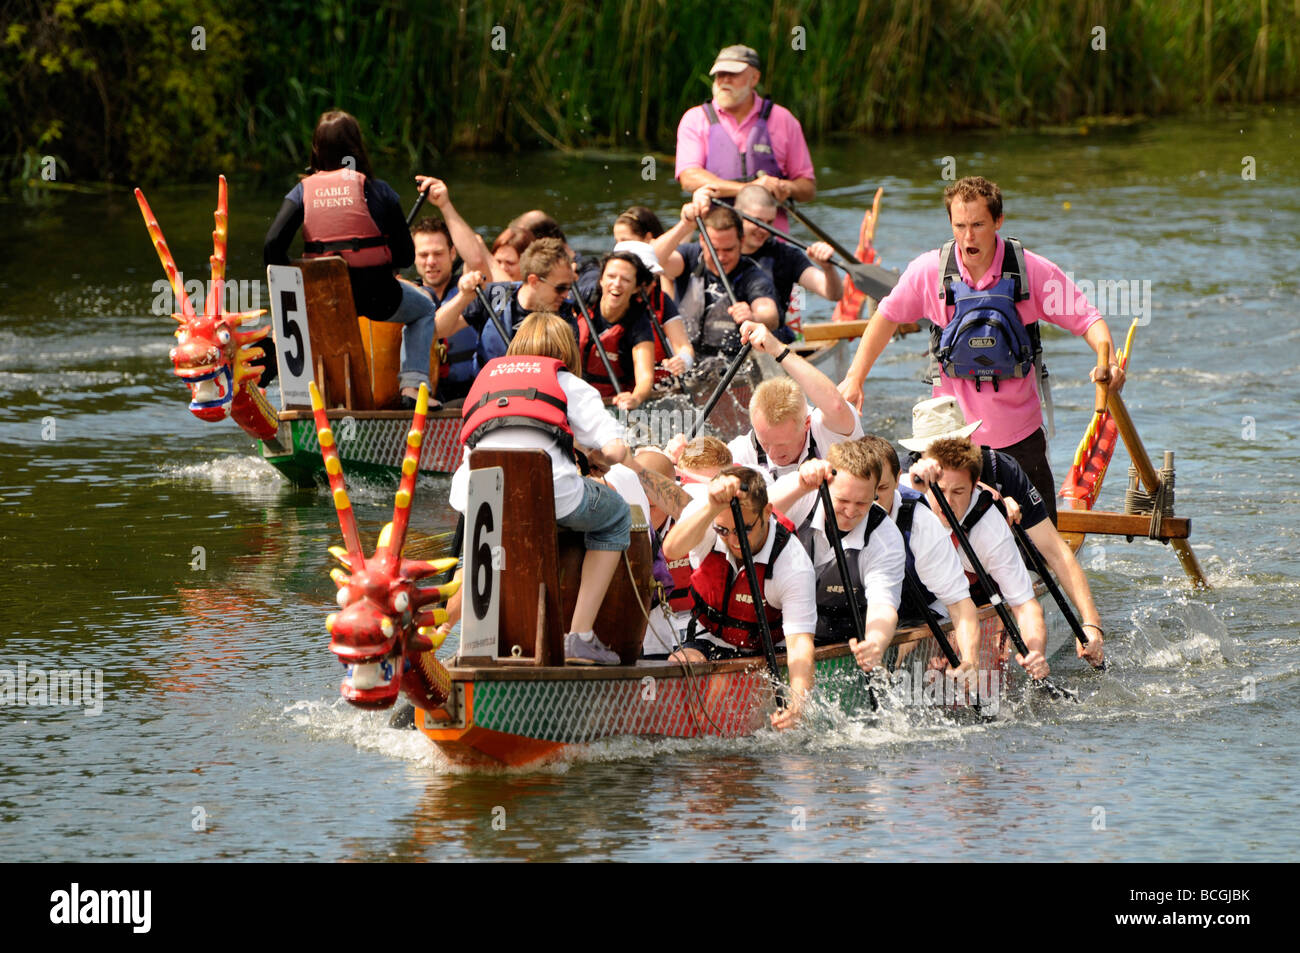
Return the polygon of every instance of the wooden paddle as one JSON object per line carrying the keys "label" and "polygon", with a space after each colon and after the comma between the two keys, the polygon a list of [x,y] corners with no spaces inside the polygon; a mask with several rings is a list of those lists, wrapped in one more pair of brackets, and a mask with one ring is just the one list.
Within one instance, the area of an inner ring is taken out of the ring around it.
{"label": "wooden paddle", "polygon": [[[842,260],[832,259],[832,263],[846,272],[853,280],[854,286],[863,292],[877,299],[885,297],[899,281],[899,275],[877,265],[858,262],[853,256],[845,253],[840,246],[835,246]],[[770,225],[737,209],[733,209],[738,216],[769,231],[778,239],[806,251],[809,246],[787,235],[774,231]],[[803,217],[799,216],[801,222],[808,224]]]}
{"label": "wooden paddle", "polygon": [[[1027,657],[1029,652],[1013,615],[1002,599],[995,586],[976,554],[964,529],[961,525],[937,482],[929,484],[951,531],[974,570],[978,580],[990,597],[990,602],[999,616],[1013,644],[1022,657]],[[1077,696],[1074,692],[1056,685],[1048,677],[1032,681],[1044,689],[1053,699],[1068,698],[1078,702]]]}
{"label": "wooden paddle", "polygon": [[[1030,559],[1036,571],[1052,595],[1080,645],[1088,645],[1088,640],[1078,619],[1072,608],[1052,576],[1044,558],[1020,524],[1012,524],[1013,532]],[[1105,671],[1105,661],[1092,667],[1098,671]]]}
{"label": "wooden paddle", "polygon": [[[840,537],[836,516],[826,482],[820,482],[817,491],[825,517],[825,533],[832,545],[839,574],[843,583],[853,622],[854,638],[865,639],[865,625],[864,614],[856,592],[851,580],[850,570]],[[863,671],[863,674],[871,707],[874,712],[880,708],[872,683],[872,672]],[[830,473],[834,477],[835,471]]]}
{"label": "wooden paddle", "polygon": [[[744,529],[745,523],[739,498],[733,497],[730,502],[730,507],[751,595],[770,676],[773,681],[778,709],[785,709],[787,705],[784,683],[780,679],[774,643],[767,617],[761,588],[748,539],[748,534]],[[742,485],[742,492],[747,492],[748,486]]]}

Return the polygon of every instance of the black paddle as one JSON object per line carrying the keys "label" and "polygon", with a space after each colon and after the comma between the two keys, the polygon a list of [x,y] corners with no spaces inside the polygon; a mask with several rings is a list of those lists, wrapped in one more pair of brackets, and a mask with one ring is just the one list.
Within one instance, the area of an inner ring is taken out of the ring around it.
{"label": "black paddle", "polygon": [[[817,492],[824,512],[826,536],[831,542],[839,574],[843,583],[853,622],[854,638],[865,639],[865,623],[863,611],[851,579],[849,566],[840,537],[836,516],[826,482],[819,483]],[[872,711],[879,710],[879,705],[871,681],[872,672],[863,672],[863,674]],[[832,469],[832,478],[836,472]]]}
{"label": "black paddle", "polygon": [[[970,543],[966,532],[959,522],[938,483],[934,482],[929,485],[950,528],[974,570],[979,582],[990,597],[990,602],[999,616],[1013,644],[1022,657],[1027,657],[1029,652],[1013,615],[1001,597]],[[1077,702],[1077,694],[1060,687],[1045,677],[1033,681],[1038,685],[1042,686],[1053,699],[1068,698]]]}
{"label": "black paddle", "polygon": [[733,359],[722,378],[710,396],[698,418],[687,427],[685,437],[689,440],[694,438],[702,428],[709,414],[717,404],[735,376],[740,367],[749,356],[752,350],[752,345],[746,343]]}
{"label": "black paddle", "polygon": [[[1013,532],[1033,564],[1034,568],[1054,598],[1080,645],[1086,646],[1089,642],[1075,613],[1051,574],[1044,558],[1023,528],[1017,523],[1012,525]],[[1104,661],[1099,665],[1092,666],[1098,671],[1105,671]]]}
{"label": "black paddle", "polygon": [[706,226],[700,221],[698,228],[702,244],[707,250],[717,271],[717,275],[733,307],[739,302],[736,296],[711,239],[708,234]]}
{"label": "black paddle", "polygon": [[475,288],[476,295],[481,305],[487,312],[489,318],[493,323],[496,329],[504,342],[508,345],[512,339],[512,332],[508,331],[503,321],[493,308],[491,304],[480,286]]}
{"label": "black paddle", "polygon": [[[787,703],[784,684],[780,680],[774,643],[767,617],[761,587],[749,545],[748,536],[744,529],[745,523],[739,498],[733,497],[729,503],[734,523],[734,531],[737,535],[747,579],[759,628],[768,670],[774,685],[777,708],[782,709],[787,708]],[[748,486],[742,484],[742,492],[747,492]]]}
{"label": "black paddle", "polygon": [[591,346],[598,352],[616,396],[620,391],[620,386],[604,348],[599,339],[599,334],[589,311],[575,282],[571,291],[589,331]]}
{"label": "black paddle", "polygon": [[[846,256],[840,251],[842,260],[832,259],[832,263],[843,270],[853,279],[854,285],[857,289],[878,299],[886,296],[898,282],[899,275],[878,265],[859,262],[851,255]],[[738,209],[732,209],[740,217],[767,230],[780,240],[806,251],[810,246],[791,237],[773,229],[771,225]]]}
{"label": "black paddle", "polygon": [[427,186],[419,191],[417,199],[406,219],[406,223],[409,228],[413,223],[416,217],[423,205],[426,201],[428,196],[429,187]]}

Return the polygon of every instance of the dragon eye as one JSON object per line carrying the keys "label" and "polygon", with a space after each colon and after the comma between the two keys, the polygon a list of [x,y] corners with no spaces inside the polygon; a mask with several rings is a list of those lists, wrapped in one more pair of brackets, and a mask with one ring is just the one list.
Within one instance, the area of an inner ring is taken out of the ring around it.
{"label": "dragon eye", "polygon": [[350,597],[350,593],[348,587],[345,586],[340,588],[336,594],[336,602],[342,609],[347,607]]}
{"label": "dragon eye", "polygon": [[222,344],[230,343],[231,336],[228,330],[224,328],[222,328],[217,331],[217,339]]}

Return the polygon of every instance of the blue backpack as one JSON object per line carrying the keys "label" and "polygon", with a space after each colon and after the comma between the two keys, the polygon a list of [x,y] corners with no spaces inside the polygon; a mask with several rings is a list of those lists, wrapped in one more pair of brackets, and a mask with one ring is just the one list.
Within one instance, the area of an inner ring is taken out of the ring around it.
{"label": "blue backpack", "polygon": [[1016,302],[1029,299],[1023,287],[1023,250],[1018,240],[1007,237],[1002,276],[989,289],[975,290],[961,280],[953,241],[947,242],[940,251],[941,281],[940,297],[956,308],[952,321],[944,328],[932,327],[931,351],[944,374],[949,378],[974,380],[978,391],[983,382],[991,381],[996,392],[1000,379],[1025,377],[1033,370],[1041,352],[1037,323],[1026,326],[1016,311]]}

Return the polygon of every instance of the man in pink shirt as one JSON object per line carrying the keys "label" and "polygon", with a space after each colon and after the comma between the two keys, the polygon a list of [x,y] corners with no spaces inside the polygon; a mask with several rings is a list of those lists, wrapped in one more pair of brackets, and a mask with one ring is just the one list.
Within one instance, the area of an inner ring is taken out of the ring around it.
{"label": "man in pink shirt", "polygon": [[[791,198],[806,202],[815,198],[815,170],[799,123],[788,110],[755,93],[761,76],[758,52],[746,46],[736,45],[722,49],[710,71],[713,78],[713,101],[687,110],[678,127],[675,175],[684,190],[691,193],[704,186],[710,186],[713,196],[728,202],[751,180],[767,189],[778,202]],[[788,232],[788,218],[782,209],[774,225]]]}
{"label": "man in pink shirt", "polygon": [[[967,419],[983,421],[971,439],[1015,457],[1039,491],[1055,523],[1055,483],[1049,465],[1035,370],[993,381],[951,376],[942,368],[932,395],[953,394]],[[1012,248],[997,234],[1003,223],[1002,196],[997,185],[981,177],[968,177],[945,189],[945,199],[954,238],[953,256],[960,273],[952,276],[952,285],[978,293],[992,288],[1018,268]],[[850,370],[839,386],[843,397],[860,410],[863,398],[862,383],[893,334],[895,324],[929,319],[940,331],[950,325],[958,308],[947,302],[940,273],[941,250],[936,249],[914,259],[868,324]],[[1109,328],[1098,312],[1055,264],[1027,250],[1023,255],[1024,273],[1017,279],[1025,299],[1015,301],[1015,310],[1025,327],[1043,319],[1082,337],[1095,352],[1105,343],[1114,348]],[[1110,366],[1111,387],[1122,388],[1124,376],[1117,363]],[[1090,377],[1095,380],[1099,370],[1094,368]],[[988,338],[975,341],[977,348]]]}

